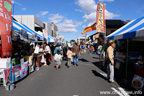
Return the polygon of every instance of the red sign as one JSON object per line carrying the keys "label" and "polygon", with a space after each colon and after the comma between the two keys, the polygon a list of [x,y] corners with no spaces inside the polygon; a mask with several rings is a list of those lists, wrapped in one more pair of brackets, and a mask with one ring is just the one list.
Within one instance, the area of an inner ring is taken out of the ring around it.
{"label": "red sign", "polygon": [[6,56],[11,56],[12,50],[12,44],[11,40],[12,34],[12,2],[8,0],[0,0],[0,31],[2,46],[2,57],[6,57],[4,56],[8,57]]}

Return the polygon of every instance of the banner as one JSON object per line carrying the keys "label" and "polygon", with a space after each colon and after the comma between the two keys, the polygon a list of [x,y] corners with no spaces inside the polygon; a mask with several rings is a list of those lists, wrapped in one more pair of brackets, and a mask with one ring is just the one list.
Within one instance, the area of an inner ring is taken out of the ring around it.
{"label": "banner", "polygon": [[[21,64],[17,65],[15,65],[12,69],[12,83],[13,83],[23,78],[28,75],[28,61],[26,62],[24,62],[24,66],[22,70]],[[3,85],[5,86],[9,84],[10,82],[10,69],[6,69],[4,70],[3,81]]]}
{"label": "banner", "polygon": [[97,32],[104,32],[105,34],[105,5],[100,3],[98,3],[97,6],[96,19],[96,28]]}
{"label": "banner", "polygon": [[11,56],[12,50],[12,44],[11,40],[12,32],[12,2],[8,0],[0,0],[0,31],[2,46],[2,57],[6,57],[4,56],[8,57],[6,56]]}

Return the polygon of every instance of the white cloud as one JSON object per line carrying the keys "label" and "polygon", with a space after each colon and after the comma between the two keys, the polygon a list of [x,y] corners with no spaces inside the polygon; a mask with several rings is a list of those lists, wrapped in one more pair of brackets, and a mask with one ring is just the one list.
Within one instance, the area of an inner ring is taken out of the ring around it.
{"label": "white cloud", "polygon": [[22,8],[22,11],[26,11],[27,8]]}
{"label": "white cloud", "polygon": [[[78,4],[81,9],[82,10],[83,10],[85,14],[84,15],[82,18],[84,18],[84,22],[90,23],[89,24],[89,25],[95,22],[96,20],[96,10],[97,6],[95,1],[93,0],[77,0],[76,2],[77,6]],[[115,17],[119,17],[120,15],[110,12],[107,10],[105,10],[105,18],[107,19],[111,19]],[[115,1],[113,0],[99,0],[102,1]]]}
{"label": "white cloud", "polygon": [[80,9],[75,9],[75,11],[82,12],[84,12]]}
{"label": "white cloud", "polygon": [[115,14],[110,12],[107,10],[105,10],[105,14],[106,18],[105,16],[106,19],[111,19],[115,17],[119,17],[120,15],[119,14]]}
{"label": "white cloud", "polygon": [[[84,22],[86,22],[90,23],[96,21],[96,12],[93,12],[89,14],[86,14],[83,16],[84,20]],[[115,17],[119,17],[120,15],[112,13],[106,10],[105,11],[105,19],[111,19]]]}
{"label": "white cloud", "polygon": [[51,22],[53,22],[58,26],[58,30],[61,32],[77,32],[77,29],[76,28],[80,26],[82,23],[82,22],[73,21],[72,19],[67,19],[66,17],[59,14],[50,14],[50,17],[47,19]]}
{"label": "white cloud", "polygon": [[115,0],[98,0],[101,2],[113,2]]}
{"label": "white cloud", "polygon": [[48,14],[50,12],[46,11],[40,11],[37,15],[37,17],[44,16]]}
{"label": "white cloud", "polygon": [[52,16],[48,18],[50,22],[58,23],[62,21],[64,17],[64,16],[57,14],[53,14],[49,15]]}
{"label": "white cloud", "polygon": [[97,7],[95,6],[97,6],[94,0],[77,0],[76,3],[76,4],[80,6],[84,12],[89,13],[90,13],[96,10]]}
{"label": "white cloud", "polygon": [[79,31],[75,28],[81,25],[83,23],[79,22],[74,22],[74,21],[69,19],[65,19],[62,23],[57,24],[58,28],[60,32],[76,32]]}
{"label": "white cloud", "polygon": [[93,12],[89,14],[86,14],[83,16],[84,20],[84,22],[88,22],[89,23],[95,21],[96,21],[96,12]]}

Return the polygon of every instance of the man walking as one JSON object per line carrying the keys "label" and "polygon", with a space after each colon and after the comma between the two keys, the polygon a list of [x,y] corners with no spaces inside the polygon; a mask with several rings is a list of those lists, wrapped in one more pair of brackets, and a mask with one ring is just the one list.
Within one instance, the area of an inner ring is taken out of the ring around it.
{"label": "man walking", "polygon": [[107,64],[107,75],[109,82],[114,83],[114,49],[115,45],[114,41],[110,40],[109,42],[109,46],[107,50],[106,56],[107,58],[107,62],[106,60]]}

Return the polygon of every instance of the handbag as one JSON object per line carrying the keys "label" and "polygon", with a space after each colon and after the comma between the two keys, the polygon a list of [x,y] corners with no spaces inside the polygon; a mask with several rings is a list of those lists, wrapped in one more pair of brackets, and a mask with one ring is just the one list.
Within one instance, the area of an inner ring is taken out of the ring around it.
{"label": "handbag", "polygon": [[77,55],[75,54],[77,53],[72,53],[73,56]]}

